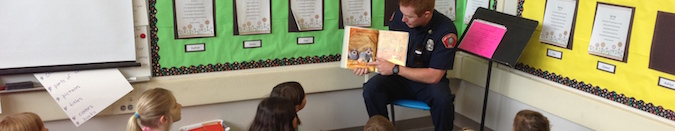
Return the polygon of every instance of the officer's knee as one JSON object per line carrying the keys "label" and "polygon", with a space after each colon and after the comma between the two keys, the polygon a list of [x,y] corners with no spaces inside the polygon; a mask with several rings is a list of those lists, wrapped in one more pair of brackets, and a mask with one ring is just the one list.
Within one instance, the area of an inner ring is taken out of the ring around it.
{"label": "officer's knee", "polygon": [[453,102],[453,98],[454,98],[452,94],[448,92],[434,92],[432,95],[432,99],[435,101],[442,103],[451,103]]}
{"label": "officer's knee", "polygon": [[370,82],[370,81],[366,83],[364,83],[363,88],[363,97],[366,98],[370,98],[373,93],[377,92],[377,88],[376,84],[373,83],[375,82]]}

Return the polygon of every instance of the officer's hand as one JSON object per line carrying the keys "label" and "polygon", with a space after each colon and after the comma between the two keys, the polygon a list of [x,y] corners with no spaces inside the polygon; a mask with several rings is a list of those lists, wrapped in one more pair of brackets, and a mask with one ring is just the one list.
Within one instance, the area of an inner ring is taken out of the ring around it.
{"label": "officer's hand", "polygon": [[369,72],[370,71],[366,68],[354,68],[353,70],[354,74],[361,76],[365,74],[368,74]]}
{"label": "officer's hand", "polygon": [[378,72],[379,71],[381,75],[391,75],[393,74],[392,70],[394,66],[394,64],[390,62],[383,58],[377,57],[375,62],[369,62],[368,65],[375,66]]}

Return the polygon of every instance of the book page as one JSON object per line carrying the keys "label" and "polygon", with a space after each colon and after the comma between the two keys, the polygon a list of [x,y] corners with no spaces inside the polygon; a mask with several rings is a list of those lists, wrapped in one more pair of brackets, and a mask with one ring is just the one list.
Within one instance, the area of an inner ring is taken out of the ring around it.
{"label": "book page", "polygon": [[406,62],[408,42],[408,32],[390,31],[384,31],[384,30],[379,32],[379,38],[377,52],[376,56],[382,58],[387,59],[388,61],[401,66],[406,66]]}
{"label": "book page", "polygon": [[[374,67],[365,65],[369,62],[373,62],[375,60],[375,56],[377,47],[379,31],[378,30],[365,28],[353,27],[347,26],[349,27],[345,27],[345,39],[343,43],[343,58],[341,67],[349,69],[360,68],[367,68],[371,71],[375,71]],[[346,55],[346,59],[344,59]]]}
{"label": "book page", "polygon": [[350,26],[346,26],[344,34],[342,55],[341,60],[341,68],[351,69],[360,68],[367,68],[372,72],[378,72],[374,66],[368,66],[367,63],[375,61],[376,57],[387,59],[390,62],[398,65],[405,66],[407,56],[408,32],[380,30]]}

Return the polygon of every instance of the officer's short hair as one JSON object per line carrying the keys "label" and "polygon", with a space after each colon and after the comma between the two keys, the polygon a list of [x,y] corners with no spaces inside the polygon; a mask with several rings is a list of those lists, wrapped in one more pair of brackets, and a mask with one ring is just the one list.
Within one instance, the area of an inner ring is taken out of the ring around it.
{"label": "officer's short hair", "polygon": [[433,13],[434,8],[435,0],[399,0],[399,5],[402,6],[411,6],[415,8],[415,13],[419,16],[421,16],[425,11],[429,11]]}

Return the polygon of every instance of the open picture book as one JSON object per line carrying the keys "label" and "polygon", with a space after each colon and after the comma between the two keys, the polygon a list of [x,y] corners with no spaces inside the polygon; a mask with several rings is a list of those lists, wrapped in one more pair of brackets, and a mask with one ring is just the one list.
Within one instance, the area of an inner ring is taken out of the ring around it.
{"label": "open picture book", "polygon": [[372,72],[377,72],[374,66],[368,66],[367,63],[375,61],[377,57],[383,58],[393,63],[401,66],[405,66],[407,54],[408,40],[408,32],[381,30],[374,29],[348,26],[344,28],[343,50],[342,48],[341,68],[351,69],[358,68],[367,68]]}

